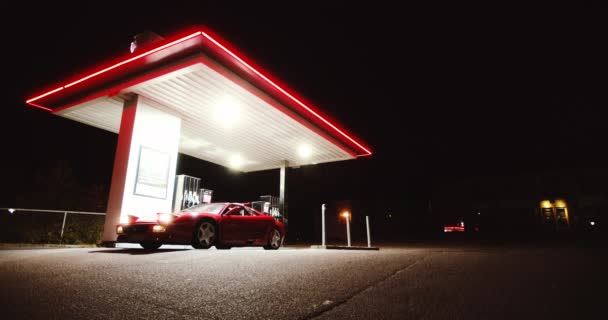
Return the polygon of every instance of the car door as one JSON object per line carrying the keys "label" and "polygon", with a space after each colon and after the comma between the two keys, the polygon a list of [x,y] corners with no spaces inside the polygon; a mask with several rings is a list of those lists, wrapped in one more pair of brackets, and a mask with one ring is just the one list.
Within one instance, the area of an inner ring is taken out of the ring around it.
{"label": "car door", "polygon": [[225,241],[235,243],[247,243],[252,237],[253,224],[255,220],[255,217],[250,216],[246,208],[242,206],[235,206],[225,213],[222,219],[222,226],[221,231],[223,235],[222,238]]}
{"label": "car door", "polygon": [[252,237],[256,239],[261,241],[271,229],[270,228],[274,225],[275,221],[271,216],[265,215],[254,210],[249,208],[248,207],[251,217],[252,215],[252,225],[251,227]]}

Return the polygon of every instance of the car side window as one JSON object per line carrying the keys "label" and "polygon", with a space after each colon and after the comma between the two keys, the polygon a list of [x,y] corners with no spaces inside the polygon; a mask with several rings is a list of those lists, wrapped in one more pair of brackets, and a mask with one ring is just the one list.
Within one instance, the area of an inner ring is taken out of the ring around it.
{"label": "car side window", "polygon": [[233,206],[235,207],[229,207],[227,210],[227,215],[234,216],[257,216],[258,214],[253,210],[249,208],[245,207],[237,206]]}
{"label": "car side window", "polygon": [[228,215],[233,216],[244,216],[246,215],[246,211],[243,207],[235,206],[228,211]]}
{"label": "car side window", "polygon": [[250,211],[248,209],[244,208],[243,207],[244,215],[246,216],[250,216],[252,215]]}

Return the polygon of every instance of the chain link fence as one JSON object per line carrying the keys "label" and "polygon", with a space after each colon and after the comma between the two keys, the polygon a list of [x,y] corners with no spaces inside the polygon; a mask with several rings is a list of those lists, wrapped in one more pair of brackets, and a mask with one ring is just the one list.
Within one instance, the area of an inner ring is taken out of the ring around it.
{"label": "chain link fence", "polygon": [[95,244],[101,241],[105,217],[105,213],[61,210],[30,209],[24,208],[0,208],[0,242],[11,243],[54,244]]}

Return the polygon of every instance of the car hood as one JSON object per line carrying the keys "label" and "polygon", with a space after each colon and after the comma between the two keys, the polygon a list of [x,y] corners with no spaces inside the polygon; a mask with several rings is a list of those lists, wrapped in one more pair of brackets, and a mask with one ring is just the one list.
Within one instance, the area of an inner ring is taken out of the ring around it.
{"label": "car hood", "polygon": [[[148,214],[150,215],[145,215],[137,218],[136,222],[141,223],[154,223],[158,221],[158,214]],[[185,215],[200,216],[204,215],[213,216],[217,216],[217,214],[215,214],[207,212],[178,212],[174,213],[171,213],[175,218]]]}
{"label": "car hood", "polygon": [[[153,223],[158,221],[158,214],[148,214],[137,218],[136,222],[143,223]],[[172,214],[175,216],[182,214],[182,213],[178,214]]]}

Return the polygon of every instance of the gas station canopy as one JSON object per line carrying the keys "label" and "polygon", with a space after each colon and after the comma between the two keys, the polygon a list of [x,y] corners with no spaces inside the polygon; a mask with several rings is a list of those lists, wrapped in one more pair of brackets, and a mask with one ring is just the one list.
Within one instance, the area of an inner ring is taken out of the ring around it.
{"label": "gas station canopy", "polygon": [[156,108],[180,118],[182,122],[179,143],[179,152],[207,161],[246,172],[279,168],[286,160],[289,166],[296,166],[353,159],[371,155],[370,149],[352,135],[305,102],[251,63],[225,42],[205,29],[201,28],[155,43],[131,54],[101,66],[27,100],[27,104],[79,122],[113,132],[119,133],[124,102],[134,96],[143,97]]}

